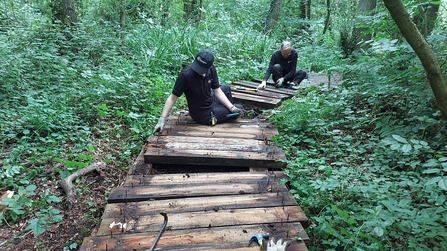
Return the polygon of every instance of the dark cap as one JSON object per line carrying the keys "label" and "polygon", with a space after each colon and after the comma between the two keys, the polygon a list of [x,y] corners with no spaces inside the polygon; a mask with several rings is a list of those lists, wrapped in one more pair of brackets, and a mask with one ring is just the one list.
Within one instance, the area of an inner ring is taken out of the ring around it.
{"label": "dark cap", "polygon": [[197,55],[195,58],[195,59],[191,66],[193,70],[199,74],[203,74],[207,72],[209,68],[213,65],[214,59],[213,53],[211,51],[207,50],[201,50]]}

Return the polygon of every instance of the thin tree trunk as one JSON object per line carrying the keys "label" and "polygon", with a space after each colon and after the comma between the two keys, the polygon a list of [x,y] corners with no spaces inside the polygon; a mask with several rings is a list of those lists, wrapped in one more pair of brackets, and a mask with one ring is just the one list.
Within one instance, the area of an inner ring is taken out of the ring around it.
{"label": "thin tree trunk", "polygon": [[265,32],[266,33],[270,33],[276,24],[279,18],[279,14],[281,9],[282,4],[282,0],[271,0],[269,13],[268,14],[266,19]]}
{"label": "thin tree trunk", "polygon": [[409,15],[406,11],[404,6],[400,0],[382,0],[399,28],[402,34],[416,53],[421,61],[424,68],[430,85],[434,94],[438,108],[442,112],[443,117],[447,119],[447,86],[437,59],[429,45],[421,34]]}
{"label": "thin tree trunk", "polygon": [[120,5],[120,22],[121,28],[124,28],[126,24],[126,17],[125,10],[126,0],[121,0]]}
{"label": "thin tree trunk", "polygon": [[77,22],[77,15],[74,6],[74,1],[72,0],[55,0],[53,8],[54,17],[58,20],[67,25],[71,25],[72,23]]}
{"label": "thin tree trunk", "polygon": [[330,0],[327,0],[326,3],[327,8],[327,12],[325,21],[325,25],[323,30],[323,34],[325,34],[329,28],[330,22],[330,13],[331,15],[330,6]]}
{"label": "thin tree trunk", "polygon": [[427,37],[433,29],[434,29],[438,14],[440,4],[433,4],[426,2],[428,3],[419,3],[418,7],[419,7],[414,16],[413,19],[416,25],[417,26],[424,37]]}
{"label": "thin tree trunk", "polygon": [[[362,35],[362,33],[366,30],[368,30],[366,28],[354,27],[352,34],[352,35],[355,40],[356,45],[354,49],[357,50],[361,48],[361,47],[364,49],[368,49],[369,45],[367,43],[366,45],[360,42],[365,42],[371,40],[372,36],[371,32],[370,34]],[[375,9],[377,4],[377,0],[360,0],[357,9],[360,14],[360,15],[364,15],[371,11]]]}
{"label": "thin tree trunk", "polygon": [[310,14],[311,0],[300,0],[300,17],[301,19],[310,20]]}

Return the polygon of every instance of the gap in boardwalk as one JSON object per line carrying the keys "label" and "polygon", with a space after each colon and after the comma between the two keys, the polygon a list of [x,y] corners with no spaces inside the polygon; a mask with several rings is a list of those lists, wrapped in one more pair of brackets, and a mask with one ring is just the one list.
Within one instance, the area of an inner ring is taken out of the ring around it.
{"label": "gap in boardwalk", "polygon": [[204,173],[227,172],[248,172],[250,168],[241,166],[217,166],[211,165],[213,166],[203,165],[185,165],[163,164],[153,164],[151,172],[153,174],[164,174],[187,173]]}

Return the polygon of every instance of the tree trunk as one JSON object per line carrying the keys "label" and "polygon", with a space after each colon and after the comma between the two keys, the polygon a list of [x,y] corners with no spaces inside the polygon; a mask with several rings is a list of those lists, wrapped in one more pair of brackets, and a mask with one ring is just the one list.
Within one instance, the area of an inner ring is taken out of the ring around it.
{"label": "tree trunk", "polygon": [[433,92],[439,109],[442,113],[443,117],[447,119],[447,86],[437,59],[433,52],[433,51],[422,35],[419,31],[409,15],[406,11],[404,6],[400,0],[382,0],[399,28],[402,34],[416,53],[421,61],[426,73],[428,80]]}
{"label": "tree trunk", "polygon": [[413,18],[413,19],[420,31],[424,37],[427,37],[430,32],[434,29],[438,14],[440,4],[432,4],[427,2],[427,3],[418,5],[418,10]]}
{"label": "tree trunk", "polygon": [[200,9],[202,5],[202,0],[183,0],[184,16],[184,20],[187,22],[191,22],[191,21],[197,24],[199,24],[201,20],[201,11]]}
{"label": "tree trunk", "polygon": [[125,11],[126,0],[121,0],[120,5],[120,22],[121,28],[124,28],[126,24],[126,18],[125,20],[126,16]]}
{"label": "tree trunk", "polygon": [[[356,45],[354,49],[357,50],[361,48],[367,49],[369,45],[363,45],[362,47],[363,42],[365,42],[371,40],[372,36],[372,34],[371,33],[362,35],[362,33],[366,31],[368,29],[366,28],[354,27],[352,35],[355,40],[356,44]],[[371,11],[375,9],[377,4],[377,0],[360,0],[357,8],[358,12],[360,15],[364,15]]]}
{"label": "tree trunk", "polygon": [[270,5],[270,9],[266,19],[266,23],[264,31],[269,34],[276,24],[279,18],[279,16],[282,4],[282,0],[271,0]]}
{"label": "tree trunk", "polygon": [[66,25],[70,25],[75,22],[77,22],[77,15],[74,6],[74,1],[72,0],[55,0],[54,3],[53,9],[54,17],[55,19],[60,21]]}
{"label": "tree trunk", "polygon": [[310,20],[310,14],[311,4],[311,0],[300,0],[300,17],[301,19]]}
{"label": "tree trunk", "polygon": [[327,0],[326,3],[327,8],[327,12],[326,16],[325,23],[323,31],[323,34],[325,34],[329,28],[330,22],[330,13],[331,15],[330,8],[330,0]]}

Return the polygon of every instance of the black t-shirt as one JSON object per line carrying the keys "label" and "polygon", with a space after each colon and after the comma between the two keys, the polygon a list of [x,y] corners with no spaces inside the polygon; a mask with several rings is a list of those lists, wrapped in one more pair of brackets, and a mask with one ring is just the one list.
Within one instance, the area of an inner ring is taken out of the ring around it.
{"label": "black t-shirt", "polygon": [[284,58],[282,55],[280,50],[276,51],[272,54],[269,66],[264,77],[264,80],[268,80],[270,76],[272,73],[272,67],[276,64],[280,64],[282,68],[282,74],[284,78],[285,82],[290,81],[292,80],[295,73],[297,64],[298,54],[296,50],[292,49],[290,54],[288,58]]}
{"label": "black t-shirt", "polygon": [[220,88],[217,72],[214,66],[209,69],[205,77],[197,73],[189,65],[182,70],[177,78],[172,94],[179,97],[184,93],[187,100],[190,115],[197,123],[207,124],[207,123],[211,116],[211,112],[213,108],[213,103],[211,95],[211,89],[215,89]]}

